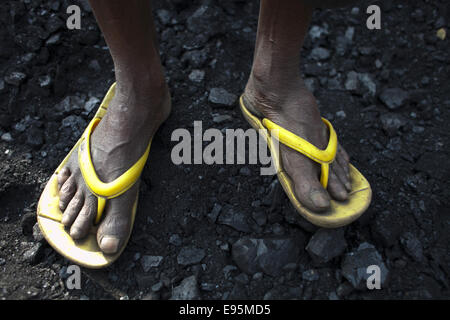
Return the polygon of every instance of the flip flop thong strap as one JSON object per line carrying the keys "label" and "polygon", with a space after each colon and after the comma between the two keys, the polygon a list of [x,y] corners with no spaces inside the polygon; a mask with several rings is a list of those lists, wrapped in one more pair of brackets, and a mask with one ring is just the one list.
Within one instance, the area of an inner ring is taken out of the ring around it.
{"label": "flip flop thong strap", "polygon": [[89,124],[82,137],[82,141],[78,150],[78,160],[81,173],[87,186],[92,193],[98,197],[98,204],[97,217],[95,223],[99,222],[107,200],[117,197],[129,190],[137,181],[144,167],[149,154],[151,143],[151,139],[146,150],[139,160],[136,163],[120,176],[113,181],[106,183],[101,181],[98,177],[93,164],[90,151],[90,137],[93,131],[100,121],[100,118],[94,118]]}
{"label": "flip flop thong strap", "polygon": [[329,165],[334,161],[337,149],[337,136],[331,123],[326,119],[322,117],[322,121],[327,125],[329,132],[329,141],[327,147],[323,150],[318,148],[304,139],[285,129],[266,118],[264,118],[262,122],[265,127],[271,132],[275,129],[275,137],[281,142],[287,146],[301,153],[316,162],[321,163],[321,176],[320,181],[323,187],[326,188],[328,184],[329,172]]}

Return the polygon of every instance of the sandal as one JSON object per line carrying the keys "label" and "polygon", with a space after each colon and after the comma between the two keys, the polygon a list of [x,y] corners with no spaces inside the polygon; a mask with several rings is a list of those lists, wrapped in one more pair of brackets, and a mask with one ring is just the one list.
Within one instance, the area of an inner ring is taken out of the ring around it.
{"label": "sandal", "polygon": [[337,149],[337,136],[330,122],[323,117],[322,120],[328,128],[329,132],[329,140],[327,148],[323,150],[319,149],[304,139],[283,128],[266,118],[261,119],[250,112],[245,106],[242,95],[239,101],[241,110],[244,116],[251,126],[259,131],[265,138],[271,152],[278,178],[285,192],[297,211],[308,221],[318,226],[328,228],[337,228],[348,224],[354,221],[364,213],[368,207],[371,201],[372,193],[370,185],[367,180],[353,165],[349,164],[349,170],[352,188],[346,201],[338,201],[331,199],[330,203],[330,207],[327,211],[318,213],[307,208],[299,202],[295,195],[294,186],[290,178],[284,170],[281,162],[278,148],[274,145],[274,139],[299,152],[321,165],[321,173],[320,182],[325,189],[327,188],[330,164],[334,161]]}
{"label": "sandal", "polygon": [[[107,200],[117,197],[131,188],[138,180],[147,160],[151,144],[151,139],[145,152],[133,166],[112,182],[106,183],[99,180],[92,162],[90,151],[90,135],[106,113],[109,104],[115,93],[115,82],[109,89],[98,110],[81,137],[53,174],[41,195],[37,208],[37,218],[39,226],[47,242],[61,255],[77,264],[90,268],[103,268],[114,262],[121,254],[125,248],[131,234],[135,218],[138,200],[137,196],[132,208],[132,218],[127,238],[118,252],[111,255],[103,253],[98,246],[96,237],[97,231]],[[88,188],[98,199],[98,208],[95,221],[88,235],[83,240],[73,240],[68,231],[61,222],[63,214],[59,207],[59,194],[57,178],[58,173],[66,164],[73,152],[78,152],[79,167],[85,183]]]}

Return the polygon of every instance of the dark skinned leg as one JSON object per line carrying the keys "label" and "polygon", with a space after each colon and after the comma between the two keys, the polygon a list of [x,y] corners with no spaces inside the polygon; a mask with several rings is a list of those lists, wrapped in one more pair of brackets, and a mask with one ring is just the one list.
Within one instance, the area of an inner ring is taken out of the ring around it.
{"label": "dark skinned leg", "polygon": [[[245,101],[249,108],[256,114],[266,117],[322,149],[326,147],[328,140],[328,132],[321,119],[320,112],[314,97],[306,88],[300,73],[300,53],[307,31],[313,8],[300,0],[283,0],[277,1],[261,0],[258,29],[252,70],[244,94]],[[330,204],[330,199],[341,200],[347,199],[351,185],[349,179],[348,156],[340,145],[336,159],[331,168],[327,191],[322,187],[319,180],[320,166],[316,163],[292,149],[280,144],[281,161],[287,173],[294,183],[296,195],[300,202],[312,210],[319,212],[327,209]]]}
{"label": "dark skinned leg", "polygon": [[[126,1],[122,0],[91,0],[90,4],[108,45],[114,62],[116,80],[117,84],[115,97],[110,104],[107,113],[93,133],[91,139],[91,152],[95,169],[100,179],[105,182],[110,182],[119,176],[135,163],[145,151],[150,138],[170,113],[170,98],[166,84],[157,46],[151,9],[149,0]],[[70,229],[70,235],[75,239],[81,239],[87,235],[96,215],[97,207],[97,199],[88,190],[82,178],[75,153],[65,168],[60,171],[58,178],[60,190],[60,207],[63,212],[63,224]],[[104,218],[99,227],[97,237],[100,248],[106,253],[115,253],[121,248],[129,230],[132,205],[135,201],[138,190],[137,184],[121,196],[108,200],[104,213]]]}

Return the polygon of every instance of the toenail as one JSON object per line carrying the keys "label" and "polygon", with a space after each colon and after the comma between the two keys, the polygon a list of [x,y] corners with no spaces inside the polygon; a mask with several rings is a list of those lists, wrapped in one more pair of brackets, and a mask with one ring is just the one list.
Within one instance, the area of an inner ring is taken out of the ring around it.
{"label": "toenail", "polygon": [[73,227],[70,231],[70,234],[72,238],[75,238],[79,236],[81,232],[81,229],[80,229],[76,227],[74,229]]}
{"label": "toenail", "polygon": [[346,189],[350,191],[351,189],[351,183],[350,182],[346,182],[345,185],[345,187],[348,188]]}
{"label": "toenail", "polygon": [[117,252],[119,247],[120,239],[119,239],[115,237],[108,236],[104,236],[101,241],[101,249],[109,253],[113,253]]}
{"label": "toenail", "polygon": [[315,206],[321,208],[327,207],[328,205],[328,200],[322,192],[318,191],[311,193],[311,199]]}
{"label": "toenail", "polygon": [[67,215],[63,215],[61,222],[63,225],[67,226],[67,225],[69,222],[69,216]]}

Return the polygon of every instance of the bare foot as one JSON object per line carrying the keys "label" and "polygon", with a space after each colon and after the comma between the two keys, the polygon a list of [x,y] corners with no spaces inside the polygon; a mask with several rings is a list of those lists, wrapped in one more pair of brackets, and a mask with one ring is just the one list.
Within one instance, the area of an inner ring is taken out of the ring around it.
{"label": "bare foot", "polygon": [[[105,116],[93,132],[91,138],[91,153],[94,166],[99,177],[103,182],[111,182],[132,166],[144,153],[151,137],[170,113],[170,96],[165,84],[158,86],[152,85],[146,86],[141,84],[135,85],[117,83],[116,93],[109,106]],[[60,201],[60,208],[63,212],[62,223],[70,230],[70,234],[73,239],[81,239],[87,236],[97,214],[97,198],[88,189],[84,182],[78,163],[77,152],[74,152],[67,164],[58,174],[58,182]],[[138,182],[132,188],[118,197],[107,201],[102,220],[97,233],[97,240],[100,248],[104,253],[111,254],[116,253],[122,246],[128,235],[131,219],[131,209],[138,193]]]}
{"label": "bare foot", "polygon": [[[246,105],[254,114],[267,118],[286,129],[305,139],[320,149],[326,148],[329,137],[326,125],[322,122],[320,114],[315,98],[306,88],[300,76],[283,83],[276,83],[266,80],[271,78],[257,77],[252,73],[245,89],[244,98]],[[335,161],[331,164],[329,180],[327,190],[324,189],[320,183],[320,165],[294,150],[280,143],[280,154],[283,167],[295,186],[295,193],[299,201],[308,208],[317,212],[325,211],[330,205],[330,196],[334,199],[340,201],[346,200],[351,187],[348,163],[349,157],[343,148],[339,145]]]}

